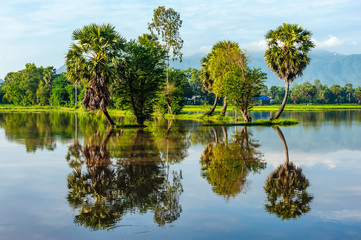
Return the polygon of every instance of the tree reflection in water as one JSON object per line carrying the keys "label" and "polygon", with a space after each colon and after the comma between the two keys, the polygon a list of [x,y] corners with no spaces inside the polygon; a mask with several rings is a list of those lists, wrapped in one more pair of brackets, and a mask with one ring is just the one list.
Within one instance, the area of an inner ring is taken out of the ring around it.
{"label": "tree reflection in water", "polygon": [[310,211],[310,204],[313,198],[311,194],[306,191],[310,184],[308,180],[304,175],[301,168],[296,166],[295,164],[289,161],[288,147],[282,131],[276,126],[275,129],[282,141],[285,149],[286,161],[270,174],[265,183],[264,189],[267,195],[267,202],[265,206],[266,211],[277,216],[283,220],[295,219]]}
{"label": "tree reflection in water", "polygon": [[213,191],[217,194],[223,196],[227,201],[231,197],[236,197],[241,191],[246,192],[247,180],[248,173],[260,173],[260,171],[266,167],[266,163],[263,160],[263,154],[258,151],[259,145],[256,140],[251,138],[252,135],[247,132],[247,128],[244,126],[240,132],[236,131],[231,141],[228,140],[226,128],[222,126],[222,130],[225,140],[220,142],[216,129],[212,127],[215,137],[214,142],[209,143],[204,150],[201,159],[201,163],[202,167],[201,174],[213,187]]}
{"label": "tree reflection in water", "polygon": [[[154,141],[151,133],[140,130],[136,131],[135,136],[131,134],[131,141],[124,140],[128,145],[122,145],[120,150],[111,151],[116,153],[118,159],[116,165],[112,164],[110,157],[110,152],[107,145],[112,135],[120,135],[115,139],[120,139],[123,137],[121,133],[110,130],[103,139],[99,133],[92,136],[86,139],[82,151],[82,155],[85,159],[86,171],[82,172],[76,169],[68,176],[68,188],[69,190],[67,198],[70,205],[73,209],[78,210],[78,214],[75,217],[74,222],[88,228],[93,230],[110,229],[116,227],[117,222],[121,221],[123,216],[126,214],[138,212],[142,214],[150,211],[154,213],[154,221],[160,226],[170,223],[178,219],[182,211],[181,205],[179,203],[179,198],[183,190],[181,182],[182,176],[181,172],[172,171],[172,181],[168,181],[165,164],[161,160],[160,153]],[[112,148],[117,148],[116,144]]]}

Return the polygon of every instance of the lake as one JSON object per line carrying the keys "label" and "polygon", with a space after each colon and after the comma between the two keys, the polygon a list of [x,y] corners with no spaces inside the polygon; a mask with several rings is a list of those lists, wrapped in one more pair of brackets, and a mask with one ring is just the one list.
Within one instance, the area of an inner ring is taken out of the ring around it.
{"label": "lake", "polygon": [[[242,239],[361,239],[361,111],[342,111],[338,112],[322,112],[284,113],[283,118],[294,118],[300,121],[299,125],[287,127],[220,127],[203,126],[198,121],[155,121],[146,129],[129,129],[110,131],[102,117],[83,114],[53,112],[49,113],[0,113],[0,239]],[[253,118],[267,118],[269,113],[255,113]]]}

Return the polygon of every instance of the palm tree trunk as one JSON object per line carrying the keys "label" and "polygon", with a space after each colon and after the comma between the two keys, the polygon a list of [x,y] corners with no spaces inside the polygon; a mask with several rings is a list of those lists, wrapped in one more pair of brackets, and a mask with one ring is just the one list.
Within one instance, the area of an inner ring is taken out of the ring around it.
{"label": "palm tree trunk", "polygon": [[217,105],[218,100],[218,96],[216,94],[215,98],[214,103],[212,107],[208,112],[204,113],[204,115],[211,116],[213,113]]}
{"label": "palm tree trunk", "polygon": [[274,116],[270,118],[271,121],[275,119],[278,119],[282,113],[285,107],[289,92],[289,81],[286,81],[286,84],[285,95],[281,105],[279,109]]}
{"label": "palm tree trunk", "polygon": [[282,132],[279,127],[274,127],[274,128],[278,134],[281,139],[284,146],[285,151],[286,159],[285,163],[287,167],[289,164],[289,156],[287,144],[284,136]]}
{"label": "palm tree trunk", "polygon": [[106,108],[102,109],[103,113],[106,118],[107,122],[111,125],[111,128],[113,128],[115,124],[114,122],[109,115]]}
{"label": "palm tree trunk", "polygon": [[225,116],[225,115],[227,108],[227,98],[225,95],[223,102],[223,107],[221,112],[221,116]]}

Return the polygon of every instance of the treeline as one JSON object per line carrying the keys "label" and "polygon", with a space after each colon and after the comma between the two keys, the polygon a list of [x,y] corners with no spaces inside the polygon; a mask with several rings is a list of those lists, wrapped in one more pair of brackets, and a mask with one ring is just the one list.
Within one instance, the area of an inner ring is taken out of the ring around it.
{"label": "treeline", "polygon": [[[44,106],[54,106],[75,107],[75,85],[66,79],[66,73],[56,74],[55,68],[51,66],[47,67],[36,67],[36,65],[28,63],[23,70],[7,74],[3,83],[0,83],[0,103],[11,103],[22,106],[31,106],[35,105]],[[361,86],[354,88],[351,82],[342,86],[335,84],[329,87],[318,79],[312,84],[308,81],[301,84],[294,83],[290,90],[290,95],[287,102],[296,104],[305,103],[327,104],[350,103],[361,103]],[[193,104],[198,105],[206,103],[212,103],[215,98],[215,94],[205,91],[202,83],[200,79],[200,71],[196,69],[192,68],[185,70],[171,68],[169,71],[169,81],[175,85],[178,93],[175,97],[179,99],[174,111],[179,112],[185,104]],[[272,104],[281,104],[285,93],[285,87],[279,86],[272,86],[269,88],[266,85],[261,91],[261,95],[266,95],[272,97]],[[77,106],[79,107],[84,96],[84,87],[80,84],[77,85]],[[122,107],[115,97],[111,97],[110,108],[116,108],[121,109]],[[222,104],[222,98],[217,103]]]}
{"label": "treeline", "polygon": [[[354,103],[361,103],[361,86],[354,88],[352,84],[348,83],[342,86],[335,84],[329,87],[325,84],[322,84],[320,80],[316,79],[313,84],[307,81],[301,84],[294,83],[291,88],[287,103],[292,103],[297,104],[304,103],[327,104]],[[263,94],[272,97],[272,104],[280,104],[282,101],[285,94],[285,87],[273,86],[268,89],[267,87],[262,90],[261,94]]]}
{"label": "treeline", "polygon": [[[8,73],[5,78],[4,82],[0,83],[0,103],[12,103],[21,106],[32,106],[36,105],[43,106],[54,106],[75,107],[75,84],[69,81],[66,76],[66,73],[56,74],[56,70],[53,66],[45,67],[38,67],[32,63],[27,63],[25,68],[17,72]],[[202,84],[199,77],[199,70],[191,68],[185,70],[169,68],[169,82],[173,84],[174,88],[173,94],[173,98],[177,100],[177,104],[173,104],[175,113],[180,112],[182,108],[187,102],[187,100],[193,104],[203,104],[204,101],[214,101],[214,94],[202,90]],[[80,83],[77,83],[77,106],[79,107],[84,96],[85,87]],[[111,95],[110,108],[122,109],[123,107],[118,99],[115,95]]]}
{"label": "treeline", "polygon": [[[28,63],[25,67],[25,69],[15,72],[8,73],[4,81],[0,86],[1,100],[2,103],[12,103],[16,105],[25,106],[35,105],[44,106],[60,106],[75,107],[75,86],[67,80],[65,74],[56,74],[56,71],[54,67],[36,67],[36,65]],[[84,89],[80,86],[78,97],[77,95],[78,101],[81,101],[84,94]]]}

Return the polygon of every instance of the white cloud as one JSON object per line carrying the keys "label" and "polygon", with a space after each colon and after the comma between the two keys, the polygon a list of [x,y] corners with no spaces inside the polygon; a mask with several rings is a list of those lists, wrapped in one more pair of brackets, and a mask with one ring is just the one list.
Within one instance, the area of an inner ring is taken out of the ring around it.
{"label": "white cloud", "polygon": [[[328,153],[316,152],[298,152],[292,151],[289,157],[291,162],[295,163],[298,166],[305,167],[303,166],[312,167],[319,164],[324,165],[328,167],[328,169],[333,169],[337,167],[344,167],[349,165],[343,165],[341,164],[347,162],[349,163],[354,161],[358,162],[360,158],[355,158],[355,156],[361,156],[361,151],[341,150],[343,151],[337,151]],[[266,152],[265,155],[265,159],[267,159],[267,162],[275,168],[284,163],[285,159],[285,156],[283,152]]]}
{"label": "white cloud", "polygon": [[316,48],[325,49],[338,46],[342,44],[344,42],[335,36],[329,35],[327,40],[321,42],[314,39],[313,40],[316,46]]}
{"label": "white cloud", "polygon": [[265,51],[267,48],[267,42],[265,40],[262,40],[258,41],[252,42],[249,44],[245,44],[244,47],[249,51]]}
{"label": "white cloud", "polygon": [[353,221],[361,221],[361,210],[349,209],[345,209],[343,210],[337,210],[321,212],[322,211],[315,212],[315,215],[317,215],[326,220],[333,221],[346,221],[344,220]]}
{"label": "white cloud", "polygon": [[210,52],[212,48],[212,46],[205,45],[201,47],[200,48],[201,53],[205,53],[206,54]]}

